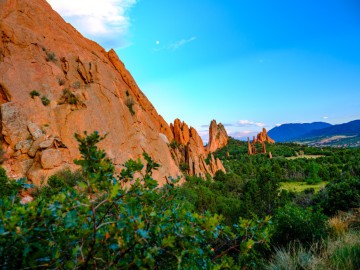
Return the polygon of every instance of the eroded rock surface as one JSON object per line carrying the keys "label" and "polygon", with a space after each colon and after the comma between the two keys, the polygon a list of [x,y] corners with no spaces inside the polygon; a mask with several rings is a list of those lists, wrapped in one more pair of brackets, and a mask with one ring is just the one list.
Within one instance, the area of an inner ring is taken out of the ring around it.
{"label": "eroded rock surface", "polygon": [[209,129],[209,142],[206,148],[207,153],[212,153],[221,148],[227,145],[229,139],[226,131],[224,127],[221,123],[217,124],[215,120],[212,120]]}
{"label": "eroded rock surface", "polygon": [[171,142],[174,138],[171,129],[138,87],[133,78],[113,50],[107,52],[96,43],[83,37],[78,31],[60,17],[45,0],[0,0],[0,94],[2,146],[8,159],[4,165],[10,177],[25,177],[38,184],[55,172],[68,167],[74,169],[73,159],[81,157],[78,151],[78,144],[74,138],[74,133],[92,132],[96,130],[101,134],[109,133],[106,139],[99,144],[107,153],[119,170],[122,164],[130,158],[138,159],[145,150],[161,167],[152,175],[163,184],[168,176],[176,177],[182,175],[170,152],[164,136]]}
{"label": "eroded rock surface", "polygon": [[173,132],[174,141],[170,144],[170,148],[174,159],[181,169],[188,174],[193,176],[194,175],[199,176],[205,178],[207,174],[213,176],[219,170],[225,172],[225,168],[219,159],[215,159],[213,155],[206,152],[203,142],[197,131],[192,127],[189,128],[187,124],[177,119],[171,125],[171,129]]}

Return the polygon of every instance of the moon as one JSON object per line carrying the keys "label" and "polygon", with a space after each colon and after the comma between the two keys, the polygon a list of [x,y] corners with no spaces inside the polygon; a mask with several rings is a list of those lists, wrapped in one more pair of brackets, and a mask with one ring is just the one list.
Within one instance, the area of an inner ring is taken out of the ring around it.
{"label": "moon", "polygon": [[157,39],[156,44],[159,45],[160,43],[159,39],[158,41]]}

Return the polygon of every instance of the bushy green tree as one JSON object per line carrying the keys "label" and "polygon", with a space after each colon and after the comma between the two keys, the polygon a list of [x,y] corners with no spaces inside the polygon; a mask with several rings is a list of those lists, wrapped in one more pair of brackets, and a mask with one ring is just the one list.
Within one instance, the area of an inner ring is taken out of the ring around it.
{"label": "bushy green tree", "polygon": [[335,214],[338,211],[347,211],[353,208],[360,208],[360,177],[352,177],[348,179],[343,179],[328,183],[324,189],[320,191],[316,198],[316,202],[318,202],[324,210],[325,213],[331,215]]}
{"label": "bushy green tree", "polygon": [[318,210],[314,210],[310,208],[303,208],[293,204],[288,204],[278,209],[274,217],[274,225],[273,244],[281,245],[283,246],[288,244],[293,241],[298,241],[305,245],[311,244],[313,242],[321,239],[327,236],[327,230],[326,225],[327,217]]}

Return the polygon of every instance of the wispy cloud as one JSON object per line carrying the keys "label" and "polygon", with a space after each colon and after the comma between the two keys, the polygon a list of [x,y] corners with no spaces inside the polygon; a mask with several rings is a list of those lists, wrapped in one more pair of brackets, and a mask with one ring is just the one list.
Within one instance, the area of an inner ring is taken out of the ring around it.
{"label": "wispy cloud", "polygon": [[265,125],[264,123],[260,122],[255,122],[248,120],[239,120],[235,125],[239,127],[249,127],[253,126],[260,127],[264,127]]}
{"label": "wispy cloud", "polygon": [[125,38],[130,25],[130,20],[127,14],[128,10],[136,4],[137,0],[104,0],[100,1],[96,0],[47,0],[52,7],[67,21],[73,25],[77,30],[87,37],[95,40],[108,49],[112,47],[117,48],[127,45]]}
{"label": "wispy cloud", "polygon": [[157,47],[152,50],[156,52],[158,51],[169,50],[170,50],[174,51],[187,44],[191,42],[196,40],[197,39],[194,35],[193,37],[186,39],[182,39],[168,44],[163,46],[159,46],[160,42],[161,41],[156,41],[156,43]]}
{"label": "wispy cloud", "polygon": [[174,50],[176,50],[188,43],[192,42],[192,41],[196,40],[196,38],[194,35],[193,37],[186,39],[182,39],[178,41],[174,42],[169,45],[169,49]]}
{"label": "wispy cloud", "polygon": [[324,116],[323,119],[328,119],[329,117],[328,116]]}
{"label": "wispy cloud", "polygon": [[257,132],[252,131],[248,130],[243,130],[245,131],[238,131],[230,132],[228,135],[234,138],[239,139],[245,140],[248,138],[246,137],[252,138],[252,136],[256,136]]}

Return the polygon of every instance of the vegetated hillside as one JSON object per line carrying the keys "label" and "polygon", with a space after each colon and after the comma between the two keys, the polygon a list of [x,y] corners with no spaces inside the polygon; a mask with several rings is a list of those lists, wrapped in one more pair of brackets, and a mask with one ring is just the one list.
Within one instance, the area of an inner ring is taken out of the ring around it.
{"label": "vegetated hillside", "polygon": [[331,126],[331,124],[323,122],[314,122],[312,123],[295,123],[283,124],[268,131],[268,135],[272,138],[277,142],[287,142],[297,140],[312,131],[321,129],[326,128]]}
{"label": "vegetated hillside", "polygon": [[325,147],[323,146],[340,147],[360,147],[360,120],[355,120],[348,123],[336,125],[322,129],[313,131],[307,134],[298,141],[312,146],[320,146]]}
{"label": "vegetated hillside", "polygon": [[360,134],[360,120],[355,120],[350,122],[342,124],[335,125],[328,127],[320,129],[314,130],[306,134],[305,133],[304,139],[309,138],[324,136],[345,135],[352,136],[354,135],[359,136]]}

